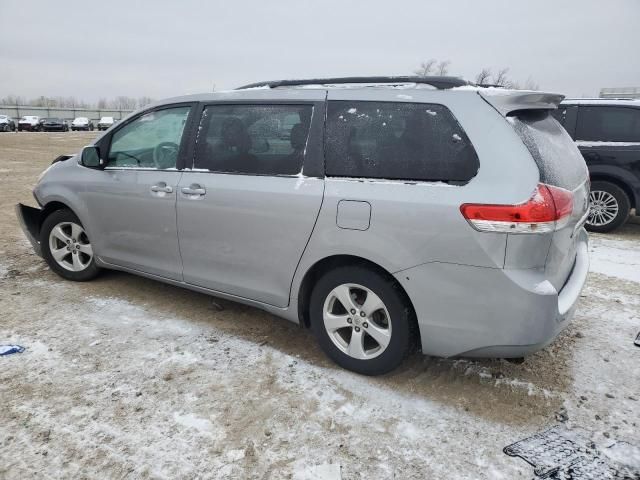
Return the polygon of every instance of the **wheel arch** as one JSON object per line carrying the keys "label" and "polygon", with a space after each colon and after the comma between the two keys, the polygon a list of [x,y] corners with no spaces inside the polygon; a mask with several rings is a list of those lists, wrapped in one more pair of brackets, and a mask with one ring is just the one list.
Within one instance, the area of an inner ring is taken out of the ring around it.
{"label": "wheel arch", "polygon": [[310,319],[309,312],[311,293],[315,284],[322,274],[330,270],[338,267],[347,266],[362,266],[373,270],[392,279],[397,285],[399,290],[404,297],[408,307],[411,309],[412,317],[417,324],[415,309],[410,297],[403,287],[390,272],[378,264],[365,258],[353,255],[345,254],[337,254],[322,258],[309,267],[305,273],[299,287],[297,297],[297,311],[300,324],[303,328],[310,328]]}
{"label": "wheel arch", "polygon": [[51,201],[44,205],[40,217],[40,228],[44,221],[49,215],[55,211],[65,209],[69,210],[75,215],[79,218],[76,212],[68,205],[58,200],[53,200],[55,201]]}
{"label": "wheel arch", "polygon": [[636,197],[634,190],[631,185],[622,178],[616,175],[610,173],[602,172],[595,172],[590,174],[590,179],[591,183],[598,181],[603,181],[611,183],[617,186],[623,190],[629,199],[631,208],[638,208],[638,200]]}

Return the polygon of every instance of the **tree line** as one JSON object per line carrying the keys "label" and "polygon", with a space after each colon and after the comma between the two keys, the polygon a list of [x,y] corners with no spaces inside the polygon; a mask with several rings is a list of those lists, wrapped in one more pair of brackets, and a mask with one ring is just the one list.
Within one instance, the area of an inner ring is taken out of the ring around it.
{"label": "tree line", "polygon": [[[496,70],[486,67],[475,75],[474,80],[477,85],[490,85],[516,89],[539,90],[539,86],[530,76],[523,82],[518,81],[509,77],[509,68],[501,68]],[[414,72],[417,76],[445,76],[449,75],[449,69],[451,62],[447,60],[430,59],[422,62]]]}
{"label": "tree line", "polygon": [[96,102],[87,102],[72,96],[65,97],[61,96],[52,97],[42,96],[34,98],[28,98],[21,96],[9,95],[4,97],[0,97],[0,104],[5,105],[13,105],[39,107],[54,108],[70,108],[87,109],[110,110],[132,110],[146,106],[154,101],[151,97],[145,96],[138,97],[118,96],[110,99],[106,98],[101,98]]}
{"label": "tree line", "polygon": [[[113,98],[101,98],[96,102],[88,102],[80,100],[73,96],[58,96],[52,97],[42,96],[34,98],[28,98],[21,96],[9,95],[0,98],[0,104],[54,108],[69,108],[111,110],[134,110],[145,106],[155,101],[151,97],[145,96],[138,97],[122,96],[117,96]],[[495,69],[485,67],[475,75],[474,80],[477,85],[492,85],[516,89],[539,90],[539,85],[530,77],[521,82],[509,77],[509,68]],[[414,73],[420,76],[449,76],[451,61],[445,60],[429,59],[421,63]]]}

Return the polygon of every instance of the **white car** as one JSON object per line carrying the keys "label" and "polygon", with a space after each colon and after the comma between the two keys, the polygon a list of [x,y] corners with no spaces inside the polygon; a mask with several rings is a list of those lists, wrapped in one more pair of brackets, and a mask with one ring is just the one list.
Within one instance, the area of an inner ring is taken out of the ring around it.
{"label": "white car", "polygon": [[43,128],[40,123],[40,117],[36,116],[23,116],[20,120],[18,124],[18,131],[24,131],[22,130],[31,131],[39,131]]}
{"label": "white car", "polygon": [[89,118],[85,117],[76,117],[71,124],[71,130],[76,131],[80,130],[93,131],[94,129],[94,124]]}
{"label": "white car", "polygon": [[10,117],[6,115],[0,115],[0,132],[4,132],[15,131],[16,129],[16,125],[13,119]]}
{"label": "white car", "polygon": [[98,123],[98,130],[106,130],[112,126],[115,122],[113,117],[101,117],[100,121]]}

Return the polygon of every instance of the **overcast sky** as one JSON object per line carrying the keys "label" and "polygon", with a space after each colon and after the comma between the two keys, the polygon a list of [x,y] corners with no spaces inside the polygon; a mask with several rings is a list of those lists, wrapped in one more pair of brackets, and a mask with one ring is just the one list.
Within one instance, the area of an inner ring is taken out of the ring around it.
{"label": "overcast sky", "polygon": [[261,80],[325,76],[410,74],[423,60],[431,58],[451,60],[450,73],[472,79],[482,67],[509,68],[511,78],[524,82],[530,75],[542,88],[575,96],[597,96],[601,87],[640,86],[640,0],[549,0],[523,1],[501,0],[410,1],[288,0],[223,1],[165,0],[138,2],[133,0],[33,1],[5,1],[0,1],[0,98],[9,94],[25,96],[74,96],[89,101],[120,95],[160,98],[181,94],[226,89]]}

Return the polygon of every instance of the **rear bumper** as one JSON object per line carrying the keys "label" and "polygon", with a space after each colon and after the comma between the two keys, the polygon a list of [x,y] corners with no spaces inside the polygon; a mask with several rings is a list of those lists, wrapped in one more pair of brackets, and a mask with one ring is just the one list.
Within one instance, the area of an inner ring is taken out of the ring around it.
{"label": "rear bumper", "polygon": [[15,208],[17,217],[20,225],[25,235],[33,247],[36,254],[42,257],[42,248],[39,240],[40,220],[42,210],[18,203]]}
{"label": "rear bumper", "polygon": [[485,268],[443,263],[429,263],[396,273],[395,276],[409,295],[417,314],[423,353],[443,357],[457,356],[507,358],[526,356],[545,347],[568,325],[575,312],[580,294],[588,274],[588,237],[582,228],[577,234],[579,239],[575,265],[564,287],[558,292],[546,278],[543,269],[509,269]]}

